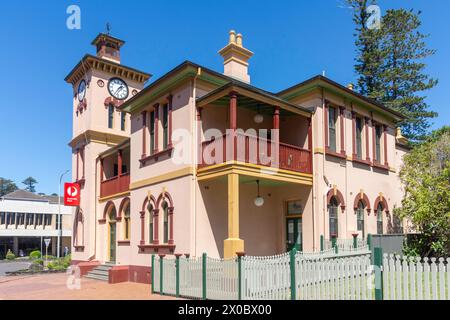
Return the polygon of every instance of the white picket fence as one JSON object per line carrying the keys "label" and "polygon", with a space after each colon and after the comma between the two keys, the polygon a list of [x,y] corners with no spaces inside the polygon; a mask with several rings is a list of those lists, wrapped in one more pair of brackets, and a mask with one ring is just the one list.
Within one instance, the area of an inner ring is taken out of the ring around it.
{"label": "white picket fence", "polygon": [[288,252],[284,254],[266,257],[262,257],[246,256],[242,258],[242,299],[247,300],[285,300],[290,299],[290,257]]}
{"label": "white picket fence", "polygon": [[180,276],[179,285],[180,286],[179,290],[181,296],[189,298],[194,298],[198,299],[202,298],[202,286],[203,282],[202,277],[202,257],[188,258],[180,257],[179,266],[179,272]]}
{"label": "white picket fence", "polygon": [[374,298],[374,286],[370,258],[370,254],[351,257],[326,259],[322,258],[314,259],[304,259],[302,254],[297,254],[295,264],[296,286],[296,298],[302,300],[369,300]]}
{"label": "white picket fence", "polygon": [[444,259],[412,257],[412,258],[389,255],[385,254],[383,258],[383,298],[386,300],[450,300],[450,258]]}
{"label": "white picket fence", "polygon": [[[356,241],[356,249],[354,246],[354,240],[352,239],[336,239],[336,246],[338,250],[338,254],[341,251],[346,251],[344,252],[352,251],[364,248],[367,248],[367,244],[366,240],[361,238],[357,238]],[[333,248],[332,243],[333,245],[332,240],[329,239],[325,239],[324,244],[324,251],[326,251]]]}
{"label": "white picket fence", "polygon": [[208,299],[221,300],[234,300],[238,299],[238,270],[236,262],[236,259],[216,259],[207,257],[206,264],[206,294]]}

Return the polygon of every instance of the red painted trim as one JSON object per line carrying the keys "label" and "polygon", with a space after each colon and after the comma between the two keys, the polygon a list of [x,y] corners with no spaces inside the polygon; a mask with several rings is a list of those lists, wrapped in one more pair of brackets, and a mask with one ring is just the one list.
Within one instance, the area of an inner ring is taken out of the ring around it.
{"label": "red painted trim", "polygon": [[352,113],[352,155],[353,159],[357,158],[356,149],[356,114],[353,110]]}
{"label": "red painted trim", "polygon": [[127,205],[127,202],[130,206],[130,199],[129,197],[125,197],[121,202],[119,206],[118,218],[119,217],[121,218],[125,215],[122,215],[123,210],[126,203]]}
{"label": "red painted trim", "polygon": [[201,121],[202,108],[200,107],[196,107],[196,117],[197,121]]}
{"label": "red painted trim", "polygon": [[340,112],[340,116],[339,114],[340,120],[340,137],[341,151],[340,151],[343,156],[346,157],[345,147],[344,130],[344,123],[345,111],[345,107],[340,106],[339,108]]}
{"label": "red painted trim", "polygon": [[383,126],[384,132],[384,159],[385,157],[384,161],[384,165],[386,166],[389,166],[388,162],[387,151],[387,126],[385,125]]}
{"label": "red painted trim", "polygon": [[[156,204],[156,200],[154,196],[150,194],[150,203],[152,204],[153,218],[154,219],[153,224],[154,228],[153,233],[153,243],[157,243],[159,242],[157,228],[158,230],[158,216],[157,211],[155,214]],[[144,220],[141,216],[141,239],[140,243],[141,245],[145,244],[145,218]],[[144,201],[142,207],[141,213],[144,212],[144,217],[147,212],[149,201],[148,196],[147,196]]]}
{"label": "red painted trim", "polygon": [[329,138],[328,133],[329,127],[328,129],[328,124],[329,118],[328,120],[329,114],[328,116],[329,101],[325,100],[324,111],[324,128],[325,146],[325,150],[328,149],[329,149]]}
{"label": "red painted trim", "polygon": [[370,203],[368,196],[364,193],[363,194],[362,199],[360,193],[358,193],[355,198],[354,203],[354,209],[355,211],[358,207],[358,204],[360,200],[362,200],[365,206],[366,210],[370,213],[371,210]]}
{"label": "red painted trim", "polygon": [[[110,200],[110,202],[109,200],[105,206],[103,214],[102,220],[105,220],[106,222],[106,215],[109,210],[109,209],[111,206],[115,208],[115,207],[114,203]],[[116,212],[117,214],[117,211]]]}
{"label": "red painted trim", "polygon": [[118,240],[117,243],[119,246],[130,246],[130,240]]}
{"label": "red painted trim", "polygon": [[375,201],[374,204],[373,210],[374,210],[375,215],[377,215],[377,211],[379,203],[382,203],[383,209],[386,213],[389,213],[389,209],[388,204],[385,197],[383,196],[378,196]]}
{"label": "red painted trim", "polygon": [[104,105],[105,107],[109,107],[110,104],[116,108],[120,107],[123,103],[124,102],[123,100],[119,100],[113,97],[109,96],[104,101]]}
{"label": "red painted trim", "polygon": [[173,129],[172,124],[172,105],[173,97],[171,94],[167,97],[168,103],[168,148],[171,148],[172,146],[172,133]]}
{"label": "red painted trim", "polygon": [[373,146],[372,150],[373,154],[373,163],[378,162],[380,162],[380,159],[377,159],[376,152],[376,124],[372,118],[371,124],[372,122],[372,142]]}
{"label": "red painted trim", "polygon": [[326,155],[327,155],[335,157],[342,159],[346,159],[346,155],[341,153],[334,152],[329,149],[328,149],[325,151]]}
{"label": "red painted trim", "polygon": [[154,150],[151,152],[154,154],[158,153],[159,149],[159,128],[158,124],[159,120],[159,103],[156,103],[154,106],[154,110],[155,114],[154,119],[154,140],[155,138],[154,145]]}
{"label": "red painted trim", "polygon": [[170,145],[167,149],[157,152],[154,153],[150,155],[140,159],[139,160],[142,165],[144,165],[149,161],[153,160],[158,161],[159,158],[167,155],[170,157],[172,152],[174,148],[171,146]]}
{"label": "red painted trim", "polygon": [[125,282],[134,282],[138,283],[151,284],[151,267],[146,266],[128,265],[116,265],[109,270],[109,283],[111,284]]}
{"label": "red painted trim", "polygon": [[236,135],[237,123],[237,93],[233,92],[230,92],[229,110],[230,128],[232,131],[232,135],[231,137],[233,154],[232,159],[236,160],[237,158],[237,139]]}
{"label": "red painted trim", "polygon": [[140,212],[141,226],[141,237],[140,244],[144,244],[145,242],[145,212],[146,212],[145,210]]}
{"label": "red painted trim", "polygon": [[385,170],[389,170],[389,166],[383,165],[376,162],[373,162],[372,165],[372,167],[379,169]]}
{"label": "red painted trim", "polygon": [[365,122],[365,126],[366,144],[366,161],[370,162],[371,158],[370,160],[369,145],[369,119],[368,117],[364,117]]}
{"label": "red painted trim", "polygon": [[122,159],[123,159],[122,154],[122,150],[118,150],[117,157],[118,155],[118,176],[120,177],[122,174],[122,164],[123,166]]}
{"label": "red painted trim", "polygon": [[167,253],[168,254],[173,254],[175,250],[176,246],[177,245],[171,244],[151,244],[147,245],[138,245],[140,252],[138,253],[145,253],[143,254],[159,252],[163,251]]}
{"label": "red painted trim", "polygon": [[104,178],[104,164],[103,159],[100,159],[100,182],[103,182]]}
{"label": "red painted trim", "polygon": [[145,158],[146,156],[146,148],[147,124],[147,111],[143,111],[141,114],[142,118],[142,153],[141,158]]}
{"label": "red painted trim", "polygon": [[336,190],[336,195],[334,195],[334,189],[330,189],[327,194],[327,204],[329,204],[332,198],[332,197],[336,197],[336,198],[341,206],[342,213],[343,211],[344,213],[346,207],[344,198],[341,192],[337,189]]}
{"label": "red painted trim", "polygon": [[369,166],[373,165],[372,164],[370,161],[360,159],[355,156],[352,159],[353,162],[366,165]]}

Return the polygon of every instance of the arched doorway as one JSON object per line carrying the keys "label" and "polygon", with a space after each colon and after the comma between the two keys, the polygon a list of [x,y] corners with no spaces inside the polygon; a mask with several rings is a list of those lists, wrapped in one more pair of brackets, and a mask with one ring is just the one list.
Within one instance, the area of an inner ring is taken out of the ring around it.
{"label": "arched doorway", "polygon": [[117,232],[117,215],[116,210],[114,205],[111,205],[108,209],[108,246],[109,250],[108,251],[108,257],[110,262],[115,262],[116,260],[116,254]]}

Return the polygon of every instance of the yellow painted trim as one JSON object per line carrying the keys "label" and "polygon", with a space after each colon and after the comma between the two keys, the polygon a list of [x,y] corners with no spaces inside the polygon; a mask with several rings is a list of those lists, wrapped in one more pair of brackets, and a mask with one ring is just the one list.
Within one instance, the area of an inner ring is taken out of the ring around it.
{"label": "yellow painted trim", "polygon": [[88,130],[81,133],[74,138],[69,142],[69,146],[74,147],[81,141],[86,139],[88,143],[89,142],[94,142],[109,145],[116,145],[121,143],[130,138],[124,135],[120,135],[112,133],[93,130]]}
{"label": "yellow painted trim", "polygon": [[99,197],[99,202],[104,202],[113,199],[119,198],[121,197],[130,195],[130,191],[124,191],[126,192],[117,193],[106,197],[100,198]]}
{"label": "yellow painted trim", "polygon": [[134,182],[130,184],[130,190],[134,190],[143,187],[151,185],[158,183],[167,181],[171,180],[190,175],[194,175],[194,168],[192,167],[186,167],[181,169],[173,171],[157,176],[150,178],[137,181]]}
{"label": "yellow painted trim", "polygon": [[324,149],[322,148],[314,148],[314,153],[317,154],[324,154]]}
{"label": "yellow painted trim", "polygon": [[393,167],[389,167],[389,171],[390,171],[394,173],[396,173],[396,169]]}
{"label": "yellow painted trim", "polygon": [[281,169],[277,170],[273,168],[257,165],[244,163],[236,161],[231,161],[225,163],[204,168],[198,170],[197,177],[198,181],[208,180],[229,174],[234,173],[250,176],[263,179],[293,183],[305,185],[312,185],[313,178],[312,174],[297,173],[297,172]]}

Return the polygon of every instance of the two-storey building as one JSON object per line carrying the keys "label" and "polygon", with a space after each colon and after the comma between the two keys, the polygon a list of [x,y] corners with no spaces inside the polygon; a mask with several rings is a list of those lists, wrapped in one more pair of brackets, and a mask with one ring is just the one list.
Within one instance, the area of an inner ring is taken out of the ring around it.
{"label": "two-storey building", "polygon": [[363,239],[370,233],[392,233],[401,231],[401,222],[392,215],[392,209],[401,204],[402,192],[398,176],[403,154],[407,152],[406,141],[396,127],[402,115],[323,76],[318,76],[275,94],[251,85],[248,67],[252,52],[243,46],[242,35],[231,31],[228,44],[218,52],[224,59],[224,72],[220,73],[188,61],[184,62],[143,88],[150,75],[120,64],[120,51],[123,41],[101,33],[92,43],[97,46],[97,57],[87,55],[72,71],[65,80],[73,86],[74,137],[70,144],[73,151],[73,180],[82,184],[81,204],[74,214],[73,260],[91,266],[108,261],[116,264],[109,274],[121,274],[114,279],[150,282],[150,254],[186,254],[197,256],[206,251],[211,256],[229,258],[240,252],[252,255],[269,255],[282,253],[294,247],[306,251],[319,251],[321,239],[351,239],[354,234]]}

